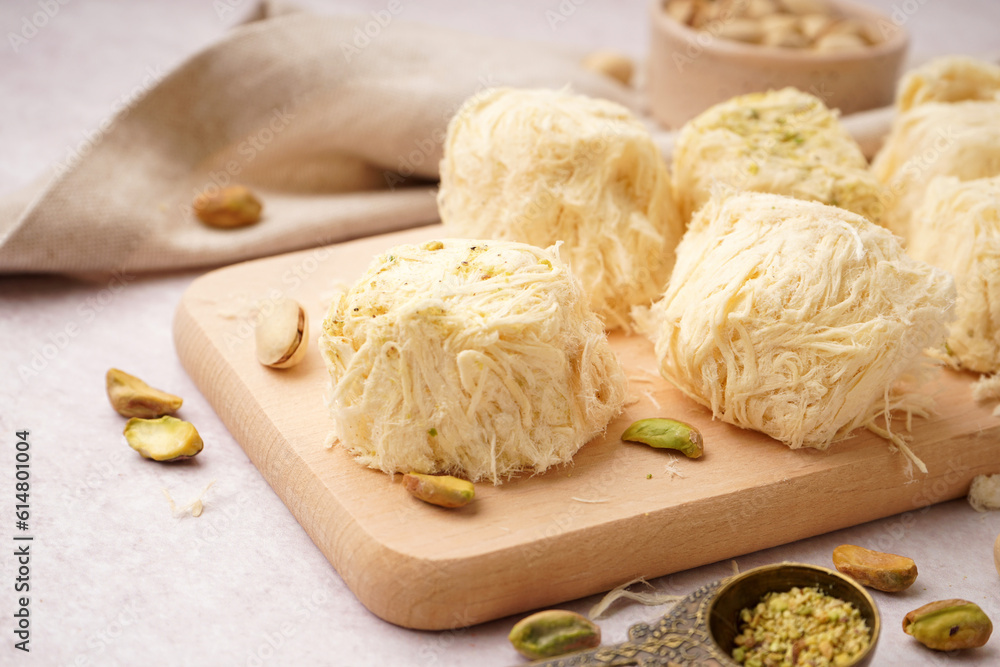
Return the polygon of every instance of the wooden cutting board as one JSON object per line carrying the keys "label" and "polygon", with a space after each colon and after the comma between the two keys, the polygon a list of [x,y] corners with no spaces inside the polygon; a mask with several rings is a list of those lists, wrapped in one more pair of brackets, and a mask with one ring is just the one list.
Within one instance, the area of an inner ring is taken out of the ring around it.
{"label": "wooden cutting board", "polygon": [[[721,423],[658,377],[651,344],[640,336],[611,335],[611,343],[626,367],[634,400],[603,436],[587,444],[569,465],[500,485],[477,484],[477,501],[463,509],[447,510],[423,503],[408,495],[394,477],[362,467],[341,449],[323,446],[332,426],[323,399],[329,380],[316,343],[327,304],[339,286],[357,279],[373,256],[395,245],[442,237],[441,226],[431,226],[240,264],[209,273],[194,282],[181,300],[175,320],[175,342],[183,364],[247,454],[362,603],[381,618],[406,627],[432,629],[461,627],[607,590],[637,576],[655,577],[962,496],[975,474],[1000,472],[1000,419],[970,397],[973,376],[945,371],[931,389],[937,396],[940,415],[930,420],[914,419],[913,451],[926,462],[930,474],[909,476],[906,458],[865,431],[825,452],[790,449],[765,436]],[[260,300],[277,296],[295,297],[309,311],[311,348],[303,364],[283,372],[262,367],[255,359],[251,309]],[[618,439],[627,425],[638,418],[668,416],[696,424],[704,435],[706,455],[697,461]]]}

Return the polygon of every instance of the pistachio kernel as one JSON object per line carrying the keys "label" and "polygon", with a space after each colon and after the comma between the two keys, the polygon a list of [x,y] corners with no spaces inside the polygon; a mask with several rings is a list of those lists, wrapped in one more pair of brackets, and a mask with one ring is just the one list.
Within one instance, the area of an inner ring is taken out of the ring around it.
{"label": "pistachio kernel", "polygon": [[649,418],[636,421],[630,425],[620,438],[625,441],[639,442],[656,448],[677,450],[690,458],[699,458],[704,452],[702,436],[696,428],[686,423],[672,419],[660,418]]}
{"label": "pistachio kernel", "polygon": [[902,625],[904,631],[929,648],[942,651],[980,647],[986,644],[992,632],[992,622],[978,605],[962,599],[949,599],[930,603],[908,613],[903,620]]}
{"label": "pistachio kernel", "polygon": [[538,659],[558,656],[570,652],[600,646],[601,634],[599,627],[588,619],[577,613],[566,610],[546,610],[531,615],[517,622],[509,634],[508,639],[517,651],[529,659]]}
{"label": "pistachio kernel", "polygon": [[834,565],[838,571],[849,576],[865,586],[887,592],[897,592],[909,588],[917,577],[917,567],[912,559],[902,556],[874,551],[853,545],[841,545],[834,550],[832,558]]}
{"label": "pistachio kernel", "polygon": [[126,423],[124,434],[129,445],[144,457],[162,462],[182,460],[193,457],[202,451],[204,444],[194,425],[167,415],[157,419],[132,418]]}
{"label": "pistachio kernel", "polygon": [[106,391],[112,407],[120,414],[126,417],[155,418],[176,412],[182,405],[184,399],[151,387],[140,379],[115,368],[110,368],[106,374]]}
{"label": "pistachio kernel", "polygon": [[402,479],[402,483],[405,489],[414,496],[425,502],[443,507],[454,508],[463,506],[471,502],[475,496],[475,487],[471,482],[456,477],[444,475],[431,475],[412,472],[404,475]]}

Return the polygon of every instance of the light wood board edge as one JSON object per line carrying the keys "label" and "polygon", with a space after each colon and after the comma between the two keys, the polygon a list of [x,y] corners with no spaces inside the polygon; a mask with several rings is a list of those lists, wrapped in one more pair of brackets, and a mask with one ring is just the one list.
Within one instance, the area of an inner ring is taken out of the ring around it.
{"label": "light wood board edge", "polygon": [[[359,524],[337,498],[337,490],[328,488],[267,416],[201,323],[192,315],[190,304],[207,280],[229,267],[195,280],[179,304],[174,329],[177,351],[186,369],[259,470],[362,603],[376,615],[394,624],[421,629],[457,628],[599,592],[637,576],[660,576],[909,510],[962,496],[973,475],[995,471],[1000,462],[1000,427],[945,440],[920,453],[932,472],[900,488],[897,458],[884,456],[813,471],[774,485],[726,494],[677,507],[672,512],[655,512],[594,526],[558,531],[535,542],[484,552],[471,557],[453,558],[444,553],[432,558],[388,547]],[[813,503],[802,503],[804,488],[833,488],[821,513]],[[356,242],[367,248],[380,241],[371,238]],[[387,248],[399,234],[390,234],[383,243]],[[590,562],[580,564],[580,554],[592,554]]]}

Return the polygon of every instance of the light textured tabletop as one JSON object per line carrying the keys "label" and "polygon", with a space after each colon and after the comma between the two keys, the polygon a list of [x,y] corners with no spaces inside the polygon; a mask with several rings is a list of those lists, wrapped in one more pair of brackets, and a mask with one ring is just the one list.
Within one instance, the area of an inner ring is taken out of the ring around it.
{"label": "light textured tabletop", "polygon": [[[373,616],[358,602],[244,454],[179,365],[171,339],[171,322],[179,297],[198,272],[85,282],[59,277],[0,277],[0,663],[47,665],[510,665],[522,662],[505,639],[513,618],[448,632],[418,632],[395,627]],[[0,196],[28,183],[89,139],[104,117],[180,61],[215,40],[251,9],[247,0],[124,3],[32,1],[3,3],[0,55]],[[894,595],[874,592],[885,624],[875,665],[1000,664],[1000,637],[978,651],[944,657],[919,647],[898,627],[905,612],[932,600],[963,596],[1000,621],[1000,584],[992,560],[992,543],[1000,528],[1000,514],[979,514],[958,500],[737,558],[740,569],[788,559],[829,566],[832,548],[849,542],[913,557],[921,573],[912,590]],[[440,1],[403,2],[399,17],[484,33],[588,47],[613,47],[641,58],[647,43],[646,2],[640,0]],[[122,441],[123,420],[107,406],[103,373],[114,365],[186,398],[181,416],[197,425],[207,445],[203,455],[185,464],[163,466],[140,458]],[[873,3],[907,23],[916,58],[945,53],[983,54],[1000,52],[1000,5],[989,0],[944,3],[921,0],[879,0]],[[30,593],[15,593],[15,432],[30,430]],[[733,572],[728,560],[650,582],[658,591],[682,594]],[[629,624],[656,619],[664,610],[620,603],[601,624],[606,642],[623,641]],[[19,596],[30,595],[30,654],[15,650],[14,610]],[[366,13],[384,8],[385,0],[301,3],[327,13]],[[172,516],[164,490],[183,506],[212,482],[201,518]],[[599,596],[566,603],[565,607],[585,613]],[[47,7],[50,14],[34,32],[24,26]],[[31,35],[13,44],[10,33]]]}

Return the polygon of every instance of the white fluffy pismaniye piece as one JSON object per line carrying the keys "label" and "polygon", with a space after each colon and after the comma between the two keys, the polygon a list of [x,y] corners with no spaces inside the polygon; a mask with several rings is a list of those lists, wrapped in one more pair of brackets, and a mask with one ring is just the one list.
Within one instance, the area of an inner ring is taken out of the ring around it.
{"label": "white fluffy pismaniye piece", "polygon": [[713,188],[720,184],[734,189],[777,194],[841,207],[863,216],[874,222],[880,222],[884,208],[882,187],[869,171],[867,162],[858,144],[840,123],[835,112],[826,107],[819,98],[792,88],[743,95],[711,107],[685,125],[679,135],[673,158],[673,185],[681,216],[685,221],[710,198]]}
{"label": "white fluffy pismaniye piece", "polygon": [[441,168],[439,212],[450,235],[519,241],[545,247],[563,240],[561,254],[581,281],[593,309],[608,328],[629,327],[629,309],[634,305],[647,305],[661,293],[674,261],[674,249],[684,231],[672,199],[669,175],[662,157],[645,126],[621,105],[561,91],[497,89],[468,99],[450,123]]}
{"label": "white fluffy pismaniye piece", "polygon": [[895,408],[920,413],[927,409],[927,396],[912,392],[912,385],[924,377],[927,365],[922,349],[943,345],[954,300],[953,280],[945,272],[909,258],[889,231],[840,208],[775,195],[751,193],[719,193],[696,214],[678,249],[678,260],[664,297],[651,308],[642,326],[654,342],[661,373],[687,395],[712,409],[714,416],[732,424],[761,431],[794,448],[805,446],[824,449],[862,425],[881,430],[873,421]]}
{"label": "white fluffy pismaniye piece", "polygon": [[395,248],[376,258],[356,284],[331,305],[319,343],[332,380],[329,402],[336,437],[361,463],[388,472],[451,473],[474,481],[485,479],[498,483],[518,471],[539,471],[569,460],[588,440],[601,433],[625,403],[626,376],[578,282],[554,251],[514,242],[449,239]]}
{"label": "white fluffy pismaniye piece", "polygon": [[931,182],[915,215],[911,226],[908,254],[950,272],[955,278],[957,290],[956,320],[949,327],[948,352],[952,360],[962,368],[983,373],[1000,372],[1000,177],[962,181],[952,177],[938,177]]}
{"label": "white fluffy pismaniye piece", "polygon": [[872,163],[872,171],[888,190],[888,196],[884,224],[907,241],[911,238],[915,215],[931,182],[939,176],[952,176],[964,181],[1000,175],[1000,66],[966,57],[946,57],[931,62],[911,72],[901,81],[897,97],[897,114],[885,144]]}
{"label": "white fluffy pismaniye piece", "polygon": [[1000,66],[994,63],[965,56],[943,56],[935,59],[907,73],[900,81],[897,92],[896,105],[897,111],[904,112],[919,105],[931,102],[946,103],[977,100],[984,101],[995,100],[1000,92]]}

